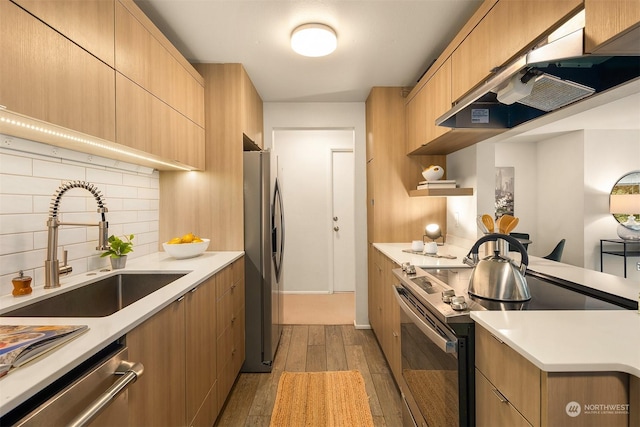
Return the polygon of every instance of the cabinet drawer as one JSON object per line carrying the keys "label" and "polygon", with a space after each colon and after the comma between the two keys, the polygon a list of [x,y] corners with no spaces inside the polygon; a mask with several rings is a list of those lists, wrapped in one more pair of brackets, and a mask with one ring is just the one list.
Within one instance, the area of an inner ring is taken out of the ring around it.
{"label": "cabinet drawer", "polygon": [[501,342],[484,328],[477,326],[476,331],[476,367],[509,401],[515,407],[534,425],[540,425],[540,398],[541,374],[539,369],[507,345]]}
{"label": "cabinet drawer", "polygon": [[497,427],[501,426],[510,427],[527,427],[532,426],[527,421],[511,404],[508,400],[504,399],[496,392],[496,388],[491,384],[481,372],[476,369],[476,425],[479,427]]}

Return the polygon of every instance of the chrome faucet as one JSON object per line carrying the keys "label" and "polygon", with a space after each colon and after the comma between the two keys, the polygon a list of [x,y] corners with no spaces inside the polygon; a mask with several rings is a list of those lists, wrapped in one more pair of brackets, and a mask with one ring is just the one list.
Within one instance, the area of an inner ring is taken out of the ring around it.
{"label": "chrome faucet", "polygon": [[[57,258],[58,228],[61,225],[99,226],[99,242],[96,250],[104,250],[108,249],[108,225],[105,214],[108,211],[105,205],[102,195],[95,185],[84,181],[71,181],[61,185],[53,196],[50,208],[49,217],[47,224],[48,229],[47,258],[45,261],[45,289],[60,287],[59,276],[72,272],[72,267],[67,264],[67,251],[64,251],[63,265],[61,266]],[[97,224],[77,223],[63,223],[58,218],[58,210],[61,199],[65,192],[73,188],[83,188],[90,192],[96,200],[98,207],[97,212],[101,215],[101,219]]]}

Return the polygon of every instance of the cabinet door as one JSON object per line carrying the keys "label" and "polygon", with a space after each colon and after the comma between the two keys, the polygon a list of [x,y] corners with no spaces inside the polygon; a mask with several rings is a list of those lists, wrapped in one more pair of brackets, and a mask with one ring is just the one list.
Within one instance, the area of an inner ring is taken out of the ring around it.
{"label": "cabinet door", "polygon": [[378,249],[373,248],[373,252],[372,267],[373,271],[370,280],[370,286],[369,295],[370,299],[369,304],[369,317],[371,326],[379,341],[381,342],[383,334],[382,331],[382,310],[383,312],[381,291],[383,284],[383,269],[382,262],[383,256]]}
{"label": "cabinet door", "polygon": [[114,70],[8,0],[0,4],[0,50],[2,57],[0,64],[0,104],[14,112],[111,141],[115,139]]}
{"label": "cabinet door", "polygon": [[487,14],[471,33],[457,48],[452,55],[452,100],[457,100],[475,86],[488,78],[495,67],[502,66],[519,53],[527,50],[544,34],[555,28],[565,18],[582,6],[582,0],[500,0]]}
{"label": "cabinet door", "polygon": [[116,142],[125,146],[140,150],[158,157],[172,161],[176,160],[186,165],[192,166],[198,169],[204,169],[204,129],[200,127],[134,82],[117,71],[116,76],[116,115],[117,121]]}
{"label": "cabinet door", "polygon": [[130,359],[141,362],[144,367],[144,373],[129,390],[129,425],[136,426],[184,425],[186,421],[185,411],[185,301],[177,301],[168,306],[128,333],[126,339]]}
{"label": "cabinet door", "polygon": [[534,425],[540,425],[540,399],[541,373],[539,369],[507,345],[500,341],[485,329],[478,326],[476,330],[476,367],[524,417]]}
{"label": "cabinet door", "polygon": [[[208,420],[200,419],[204,424],[211,426],[215,420],[218,410],[216,400],[206,400],[214,387],[216,379],[216,313],[214,309],[216,298],[215,276],[193,289],[185,298],[186,306],[185,322],[186,332],[186,414],[188,422],[192,421],[199,410],[209,414],[213,414],[213,418]],[[200,409],[203,404],[215,406]]]}
{"label": "cabinet door", "polygon": [[406,106],[407,138],[408,154],[451,130],[449,128],[435,125],[435,120],[451,108],[451,59],[447,59],[444,63],[425,84],[422,88]]}
{"label": "cabinet door", "polygon": [[[176,58],[172,53],[173,48],[159,31],[131,0],[117,0],[115,7],[115,69],[123,74],[188,118],[198,125],[204,128],[204,86],[191,73],[198,73],[182,58]],[[190,73],[185,67],[192,69]]]}
{"label": "cabinet door", "polygon": [[[590,53],[594,52],[600,47],[613,39],[620,34],[636,26],[640,23],[640,3],[636,0],[585,0],[585,19],[586,23],[585,30],[585,50]],[[635,51],[639,48],[636,44]]]}
{"label": "cabinet door", "polygon": [[32,0],[11,0],[86,50],[112,67],[114,66],[114,0],[58,0],[54,1]]}
{"label": "cabinet door", "polygon": [[260,96],[243,67],[242,70],[242,80],[241,89],[243,118],[242,123],[243,133],[253,141],[257,145],[262,148],[263,146],[263,102]]}
{"label": "cabinet door", "polygon": [[476,369],[476,425],[479,427],[527,427],[532,426],[527,421],[497,390],[484,376],[480,371]]}

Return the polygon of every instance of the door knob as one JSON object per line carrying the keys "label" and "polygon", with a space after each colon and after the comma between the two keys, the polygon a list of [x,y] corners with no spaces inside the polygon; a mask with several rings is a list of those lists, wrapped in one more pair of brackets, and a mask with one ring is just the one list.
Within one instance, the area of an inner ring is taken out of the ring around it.
{"label": "door knob", "polygon": [[337,226],[336,225],[333,229],[335,230],[333,231],[337,231],[335,232],[339,231],[339,227]]}

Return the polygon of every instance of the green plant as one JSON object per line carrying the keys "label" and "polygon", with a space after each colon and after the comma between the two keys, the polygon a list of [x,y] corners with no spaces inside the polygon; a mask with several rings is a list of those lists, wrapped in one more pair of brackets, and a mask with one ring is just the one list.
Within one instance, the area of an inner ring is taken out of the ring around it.
{"label": "green plant", "polygon": [[123,256],[128,253],[133,251],[132,245],[132,241],[135,235],[131,234],[128,236],[123,236],[126,241],[124,241],[117,237],[112,234],[108,239],[109,249],[101,254],[101,257],[109,256],[113,258],[118,258]]}

